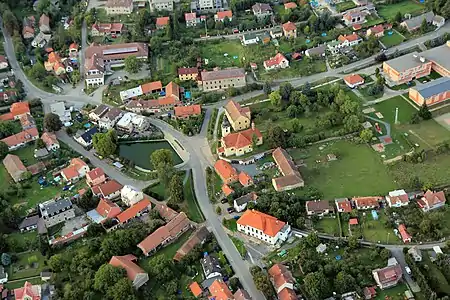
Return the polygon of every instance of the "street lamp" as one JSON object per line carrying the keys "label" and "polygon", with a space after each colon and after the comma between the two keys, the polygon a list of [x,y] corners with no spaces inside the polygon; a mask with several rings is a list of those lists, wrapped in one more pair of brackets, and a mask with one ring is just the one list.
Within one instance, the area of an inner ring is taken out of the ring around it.
{"label": "street lamp", "polygon": [[389,233],[388,231],[387,240],[386,244],[390,243],[389,242],[390,231]]}

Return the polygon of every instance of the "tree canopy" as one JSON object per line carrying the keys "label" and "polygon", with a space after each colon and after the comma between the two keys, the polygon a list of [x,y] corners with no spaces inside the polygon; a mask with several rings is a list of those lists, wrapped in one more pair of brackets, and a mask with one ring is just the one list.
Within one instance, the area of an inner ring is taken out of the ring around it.
{"label": "tree canopy", "polygon": [[44,116],[44,118],[43,122],[44,128],[48,131],[52,132],[59,131],[62,127],[63,125],[58,115],[57,115],[53,113],[49,113]]}
{"label": "tree canopy", "polygon": [[98,133],[94,134],[92,142],[93,142],[93,146],[96,151],[103,157],[107,157],[115,153],[117,149],[117,141],[118,143],[117,136],[115,130],[111,129],[108,132],[104,133]]}

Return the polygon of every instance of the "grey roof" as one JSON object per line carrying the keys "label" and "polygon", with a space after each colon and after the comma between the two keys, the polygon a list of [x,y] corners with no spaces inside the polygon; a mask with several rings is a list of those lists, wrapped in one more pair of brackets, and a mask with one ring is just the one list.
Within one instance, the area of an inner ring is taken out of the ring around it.
{"label": "grey roof", "polygon": [[49,153],[47,149],[46,148],[42,148],[40,149],[36,149],[34,154],[36,158],[43,157],[47,156]]}
{"label": "grey roof", "polygon": [[37,226],[39,219],[39,215],[35,215],[35,216],[25,218],[20,224],[19,227],[19,229],[23,229],[30,226]]}
{"label": "grey roof", "polygon": [[428,58],[428,55],[425,55],[425,52],[424,52],[420,54],[417,52],[412,52],[414,53],[407,54],[388,61],[384,63],[386,63],[397,71],[402,72],[406,71],[407,70],[421,66],[424,62],[420,61],[420,57]]}
{"label": "grey roof", "polygon": [[257,34],[255,33],[247,33],[243,35],[243,38],[246,40],[248,40],[257,38]]}
{"label": "grey roof", "polygon": [[201,283],[201,285],[203,289],[207,289],[211,286],[213,282],[217,280],[222,280],[223,282],[223,277],[221,276],[215,276],[217,277],[213,277],[205,280]]}
{"label": "grey roof", "polygon": [[450,90],[450,78],[446,77],[443,77],[436,80],[431,81],[431,82],[414,87],[423,98],[428,98]]}
{"label": "grey roof", "polygon": [[307,55],[323,55],[325,53],[326,49],[327,48],[325,44],[323,45],[308,49],[305,51],[309,54]]}
{"label": "grey roof", "polygon": [[52,215],[62,210],[63,209],[67,209],[72,206],[72,203],[70,199],[66,198],[63,199],[54,201],[49,201],[39,204],[39,207],[42,215]]}
{"label": "grey roof", "polygon": [[213,255],[207,255],[206,257],[202,258],[200,262],[204,271],[206,277],[213,273],[221,273],[222,269],[219,262],[218,258]]}
{"label": "grey roof", "polygon": [[270,5],[266,3],[255,3],[252,7],[253,12],[256,13],[263,13],[272,12],[272,9]]}
{"label": "grey roof", "polygon": [[201,77],[202,81],[211,80],[218,80],[232,78],[245,77],[245,70],[242,68],[228,68],[230,69],[226,69],[214,71],[205,71],[201,72]]}
{"label": "grey roof", "polygon": [[432,22],[434,17],[434,13],[431,11],[428,12],[423,14],[404,21],[408,29],[413,29],[421,26],[422,23],[425,18],[429,24],[430,23]]}
{"label": "grey roof", "polygon": [[448,59],[450,54],[450,45],[444,44],[444,45],[430,49],[426,51],[422,52],[422,55],[440,66],[448,70],[450,70],[450,59]]}
{"label": "grey roof", "polygon": [[92,112],[95,114],[99,116],[100,117],[102,117],[109,109],[109,107],[103,104],[101,104]]}
{"label": "grey roof", "polygon": [[234,200],[236,203],[236,204],[240,206],[240,205],[253,201],[252,193],[248,193],[248,194],[242,196]]}
{"label": "grey roof", "polygon": [[114,107],[115,108],[111,108],[105,115],[104,118],[106,118],[110,120],[114,120],[123,112],[119,109]]}

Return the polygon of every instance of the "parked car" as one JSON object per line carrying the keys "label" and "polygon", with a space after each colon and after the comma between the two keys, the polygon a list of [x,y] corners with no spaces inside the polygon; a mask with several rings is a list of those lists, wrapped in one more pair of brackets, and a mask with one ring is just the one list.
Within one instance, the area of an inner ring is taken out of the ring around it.
{"label": "parked car", "polygon": [[406,265],[405,268],[406,273],[409,275],[411,275],[411,273],[412,273],[410,268],[408,268],[410,267]]}
{"label": "parked car", "polygon": [[228,199],[227,198],[223,198],[221,201],[222,204],[224,204],[228,202]]}
{"label": "parked car", "polygon": [[227,210],[228,213],[232,213],[236,211],[235,210],[234,207],[228,207]]}

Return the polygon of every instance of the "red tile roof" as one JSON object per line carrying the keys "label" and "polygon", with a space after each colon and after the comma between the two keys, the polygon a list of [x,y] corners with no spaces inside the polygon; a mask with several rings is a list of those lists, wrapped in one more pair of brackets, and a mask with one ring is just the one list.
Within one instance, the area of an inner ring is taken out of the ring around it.
{"label": "red tile roof", "polygon": [[196,13],[194,12],[190,12],[192,13],[185,13],[185,21],[189,21],[197,19],[196,18]]}
{"label": "red tile roof", "polygon": [[283,288],[278,294],[278,299],[281,300],[297,300],[298,298],[294,290],[287,288]]}
{"label": "red tile roof", "polygon": [[303,182],[303,179],[295,164],[292,159],[292,157],[288,154],[286,150],[279,147],[273,151],[272,154],[275,162],[283,175],[283,176],[275,178],[273,179],[278,187],[281,188],[288,186],[297,184]]}
{"label": "red tile roof", "polygon": [[168,83],[165,90],[167,98],[168,97],[175,97],[178,99],[180,99],[180,89],[179,85],[172,81]]}
{"label": "red tile roof", "polygon": [[281,221],[274,217],[260,212],[255,210],[246,210],[242,216],[237,220],[237,223],[243,226],[248,226],[259,229],[269,236],[275,237],[278,232],[285,226],[285,222]]}
{"label": "red tile roof", "polygon": [[285,56],[281,53],[277,53],[276,55],[268,60],[264,61],[264,66],[267,67],[271,67],[276,65],[280,65],[283,61],[287,60]]}
{"label": "red tile roof", "polygon": [[371,33],[375,34],[379,33],[384,32],[384,26],[382,24],[369,28],[371,32]]}
{"label": "red tile roof", "polygon": [[223,160],[217,160],[214,166],[216,173],[220,176],[222,180],[226,181],[230,180],[235,181],[237,180],[238,174],[235,168],[233,167],[227,162]]}
{"label": "red tile roof", "polygon": [[226,300],[233,299],[233,295],[232,293],[226,284],[221,280],[215,280],[209,288],[209,290],[214,300]]}
{"label": "red tile roof", "polygon": [[356,218],[352,218],[349,220],[349,224],[352,225],[357,225],[358,223],[358,219]]}
{"label": "red tile roof", "polygon": [[117,191],[121,190],[123,186],[118,182],[115,180],[110,180],[108,181],[103,183],[99,185],[98,186],[99,190],[104,197],[108,197],[107,196],[117,192]]}
{"label": "red tile roof", "polygon": [[0,116],[0,121],[3,121],[14,120],[14,117],[12,113],[6,113],[1,115]]}
{"label": "red tile roof", "polygon": [[117,218],[120,222],[120,223],[124,223],[134,218],[140,213],[151,206],[151,202],[147,199],[143,199],[126,210],[118,215]]}
{"label": "red tile roof", "polygon": [[200,115],[201,113],[201,105],[199,104],[194,104],[196,105],[182,106],[178,106],[174,108],[175,116],[178,117],[184,117],[196,115]]}
{"label": "red tile roof", "polygon": [[77,178],[79,174],[77,168],[74,166],[71,165],[63,169],[62,170],[61,172],[66,180],[70,180],[74,178]]}
{"label": "red tile roof", "polygon": [[39,300],[41,299],[40,294],[40,289],[36,288],[30,282],[26,281],[24,285],[24,287],[20,288],[14,289],[14,296],[16,300],[21,300],[28,299],[35,300]]}
{"label": "red tile roof", "polygon": [[359,24],[353,24],[353,26],[352,26],[354,30],[358,30],[362,29],[362,26]]}
{"label": "red tile roof", "polygon": [[223,184],[221,189],[225,196],[228,196],[234,192],[234,190],[228,185],[227,184]]}
{"label": "red tile roof", "polygon": [[96,209],[96,210],[100,215],[107,219],[111,219],[116,217],[117,216],[121,213],[121,209],[118,205],[107,199],[101,198]]}
{"label": "red tile roof", "polygon": [[1,140],[2,141],[8,145],[8,147],[13,147],[20,144],[30,142],[36,139],[39,135],[37,128],[33,127],[32,128],[26,129],[14,135],[12,135]]}
{"label": "red tile roof", "polygon": [[[351,202],[347,199],[342,200],[338,199],[335,200],[335,201],[339,211],[345,212],[348,213],[352,211]],[[339,200],[341,201],[338,201]]]}
{"label": "red tile roof", "polygon": [[88,180],[93,181],[98,178],[105,176],[104,170],[98,167],[86,173],[86,176]]}
{"label": "red tile roof", "polygon": [[15,102],[17,103],[13,103],[10,108],[10,111],[14,117],[21,115],[21,114],[30,113],[29,103],[27,102]]}
{"label": "red tile roof", "polygon": [[412,241],[411,240],[411,235],[408,233],[404,224],[400,224],[398,227],[399,232],[402,238],[402,240],[404,243]]}
{"label": "red tile roof", "polygon": [[242,171],[239,175],[239,182],[245,187],[252,184],[253,182],[253,180],[251,176],[246,173],[247,172]]}
{"label": "red tile roof", "polygon": [[229,115],[232,120],[232,121],[236,122],[240,117],[242,117],[250,119],[251,117],[251,112],[249,107],[242,107],[239,103],[232,100],[230,100],[224,107],[224,108]]}
{"label": "red tile roof", "polygon": [[170,21],[170,17],[158,17],[156,20],[156,25],[159,26],[164,26],[168,25]]}
{"label": "red tile roof", "polygon": [[255,134],[258,139],[262,138],[262,135],[258,128],[250,128],[245,130],[234,133],[229,134],[226,136],[222,138],[222,145],[226,148],[232,148],[239,149],[247,147],[252,145],[252,139]]}
{"label": "red tile roof", "polygon": [[444,203],[446,202],[446,198],[444,192],[442,191],[437,192],[433,192],[430,190],[428,190],[421,199],[423,201],[427,203],[431,207],[437,204]]}
{"label": "red tile roof", "polygon": [[14,180],[16,182],[20,181],[22,178],[23,173],[27,171],[27,169],[22,162],[20,158],[16,155],[11,154],[7,154],[5,158],[3,160],[3,164],[5,168],[10,175]]}
{"label": "red tile roof", "polygon": [[190,68],[178,68],[178,75],[183,75],[194,74],[198,74],[198,68],[194,67]]}
{"label": "red tile roof", "polygon": [[217,12],[217,14],[216,15],[219,20],[222,20],[226,18],[224,17],[232,18],[232,11],[230,10],[226,10],[228,11],[221,11]]}
{"label": "red tile roof", "polygon": [[203,291],[202,290],[200,286],[197,282],[193,282],[189,287],[194,296],[197,297],[202,294]]}
{"label": "red tile roof", "polygon": [[131,281],[134,281],[136,277],[140,274],[147,273],[135,263],[133,262],[137,260],[137,259],[134,255],[130,254],[122,256],[113,256],[110,261],[109,264],[114,266],[115,267],[120,267],[126,270],[127,276]]}
{"label": "red tile roof", "polygon": [[361,38],[355,33],[354,33],[350,35],[340,35],[338,38],[339,41],[342,42],[346,41],[351,42],[359,40]]}
{"label": "red tile roof", "polygon": [[146,83],[142,85],[141,86],[142,92],[145,94],[153,93],[153,92],[162,90],[162,85],[161,81],[155,81],[153,82]]}
{"label": "red tile roof", "polygon": [[282,26],[285,31],[287,31],[287,32],[296,30],[296,26],[295,23],[293,23],[289,21],[289,22],[283,24]]}
{"label": "red tile roof", "polygon": [[350,74],[352,75],[345,76],[344,79],[345,82],[350,85],[363,84],[365,79],[358,74]]}
{"label": "red tile roof", "polygon": [[297,4],[294,2],[287,2],[289,3],[285,3],[284,6],[285,9],[293,9],[297,7]]}
{"label": "red tile roof", "polygon": [[278,291],[283,285],[288,284],[294,284],[295,282],[291,272],[282,264],[278,263],[274,265],[268,270],[268,273],[272,281],[276,291]]}
{"label": "red tile roof", "polygon": [[376,196],[374,197],[354,197],[353,200],[355,203],[357,208],[365,207],[369,207],[373,206],[375,207],[379,207],[379,205],[378,201],[382,199],[382,197]]}

